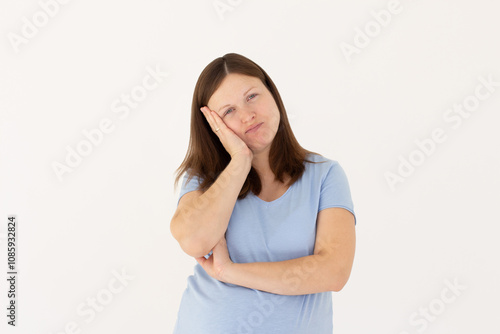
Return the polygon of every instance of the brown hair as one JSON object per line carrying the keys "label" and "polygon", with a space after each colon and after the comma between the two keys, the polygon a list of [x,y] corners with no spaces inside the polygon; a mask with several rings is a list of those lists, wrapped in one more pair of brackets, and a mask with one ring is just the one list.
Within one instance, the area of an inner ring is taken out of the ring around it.
{"label": "brown hair", "polygon": [[[251,60],[241,55],[234,53],[229,53],[221,57],[217,58],[207,65],[200,75],[196,84],[193,96],[191,111],[190,140],[186,157],[176,171],[175,186],[184,172],[188,172],[188,181],[195,175],[201,178],[200,190],[205,191],[215,182],[218,176],[230,162],[231,158],[199,109],[207,104],[212,95],[218,88],[226,76],[231,73],[236,73],[259,78],[271,93],[278,107],[280,115],[280,121],[278,129],[270,149],[269,158],[270,168],[280,182],[284,182],[285,173],[291,177],[290,186],[300,178],[305,170],[304,162],[315,163],[306,159],[306,154],[320,154],[309,151],[300,146],[293,133],[289,123],[284,105],[277,89],[270,77],[262,68]],[[238,199],[245,198],[250,190],[257,195],[261,192],[262,186],[261,181],[255,169],[252,167],[241,189]]]}

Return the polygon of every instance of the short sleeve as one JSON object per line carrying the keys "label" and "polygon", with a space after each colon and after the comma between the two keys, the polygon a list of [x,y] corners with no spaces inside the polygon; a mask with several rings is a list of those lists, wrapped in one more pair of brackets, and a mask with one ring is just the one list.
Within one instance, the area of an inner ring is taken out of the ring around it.
{"label": "short sleeve", "polygon": [[188,175],[186,172],[183,178],[182,183],[182,184],[177,204],[178,205],[180,200],[182,196],[191,191],[198,190],[199,186],[201,183],[200,179],[197,175],[193,176],[187,183]]}
{"label": "short sleeve", "polygon": [[334,161],[332,165],[331,165],[322,181],[319,202],[318,212],[324,209],[334,207],[338,207],[346,209],[354,215],[356,225],[356,217],[354,211],[348,179],[343,169],[338,162]]}

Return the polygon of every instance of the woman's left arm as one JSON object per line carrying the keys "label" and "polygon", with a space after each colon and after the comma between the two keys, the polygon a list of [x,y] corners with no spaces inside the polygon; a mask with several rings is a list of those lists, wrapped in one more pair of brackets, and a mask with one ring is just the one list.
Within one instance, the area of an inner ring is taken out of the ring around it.
{"label": "woman's left arm", "polygon": [[233,263],[229,258],[224,237],[213,250],[213,254],[208,260],[203,257],[196,259],[211,276],[221,281],[254,289],[282,295],[296,295],[309,294],[330,291],[340,291],[348,281],[353,263],[355,250],[355,227],[353,214],[344,208],[328,208],[320,211],[317,218],[316,242],[313,255],[277,262]]}

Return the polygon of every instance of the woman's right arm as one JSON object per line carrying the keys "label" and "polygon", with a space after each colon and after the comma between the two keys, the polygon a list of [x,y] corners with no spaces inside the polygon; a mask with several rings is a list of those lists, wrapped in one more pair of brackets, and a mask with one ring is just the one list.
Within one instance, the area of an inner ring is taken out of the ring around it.
{"label": "woman's right arm", "polygon": [[235,205],[237,198],[251,168],[251,158],[247,155],[241,154],[232,158],[230,162],[209,189],[203,193],[199,190],[188,192],[180,199],[178,207],[171,221],[170,227],[172,235],[179,243],[182,249],[189,255],[195,257],[200,257],[208,254],[222,237],[227,229],[228,223]]}
{"label": "woman's right arm", "polygon": [[223,236],[226,230],[238,196],[251,168],[253,153],[239,137],[231,130],[225,124],[215,113],[210,113],[209,109],[201,108],[212,129],[217,129],[216,133],[231,157],[230,162],[220,174],[214,183],[203,193],[199,190],[188,192],[181,198],[170,224],[170,229],[173,236],[179,243],[182,249],[189,255],[195,257],[200,257],[209,253]]}

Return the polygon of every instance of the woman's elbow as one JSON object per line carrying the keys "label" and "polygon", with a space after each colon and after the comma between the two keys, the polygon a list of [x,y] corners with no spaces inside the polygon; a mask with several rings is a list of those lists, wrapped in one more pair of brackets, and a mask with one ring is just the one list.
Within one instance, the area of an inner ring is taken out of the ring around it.
{"label": "woman's elbow", "polygon": [[338,292],[342,290],[347,283],[349,279],[351,270],[349,269],[340,270],[338,271],[333,275],[331,275],[329,290],[334,292]]}
{"label": "woman's elbow", "polygon": [[174,238],[179,244],[182,250],[187,254],[192,257],[197,258],[206,255],[210,252],[211,248],[209,250],[207,246],[204,246],[204,240],[200,240],[200,238],[196,236],[190,235],[185,235],[179,227],[180,222],[171,221],[170,227],[171,233]]}
{"label": "woman's elbow", "polygon": [[201,241],[195,240],[190,240],[186,241],[178,241],[182,250],[187,254],[192,257],[197,258],[207,255],[211,250],[212,248],[203,247]]}
{"label": "woman's elbow", "polygon": [[347,280],[345,281],[335,281],[331,283],[329,291],[337,292],[341,291],[347,282]]}

